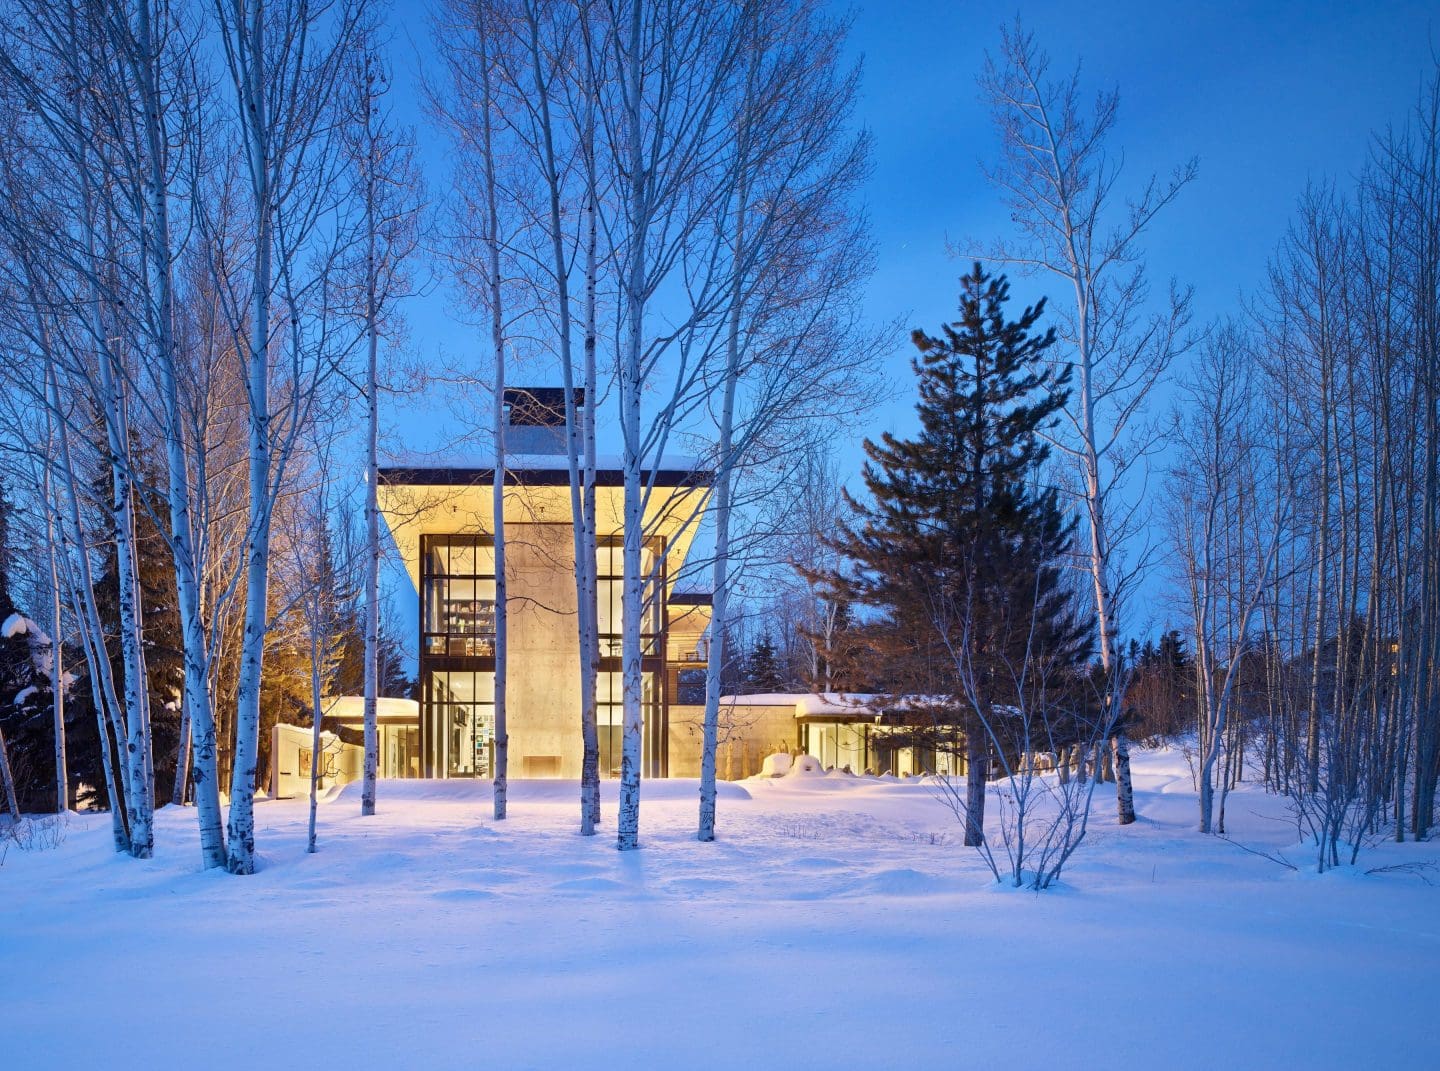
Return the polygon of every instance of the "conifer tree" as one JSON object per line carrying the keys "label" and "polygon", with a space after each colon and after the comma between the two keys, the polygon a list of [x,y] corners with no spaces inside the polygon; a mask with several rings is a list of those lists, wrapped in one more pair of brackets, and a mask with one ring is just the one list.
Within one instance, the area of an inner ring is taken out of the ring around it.
{"label": "conifer tree", "polygon": [[913,440],[887,435],[865,443],[867,502],[849,501],[857,519],[832,541],[854,564],[830,583],[838,594],[883,612],[891,686],[898,676],[912,692],[940,698],[931,716],[964,730],[968,784],[965,844],[982,843],[985,790],[996,718],[986,728],[962,699],[961,665],[981,707],[994,713],[1031,698],[1017,694],[1018,680],[1034,681],[1077,677],[1090,651],[1090,631],[1062,580],[1061,563],[1071,544],[1074,521],[1064,518],[1055,489],[1037,485],[1048,452],[1041,435],[1067,400],[1066,377],[1044,361],[1054,333],[1037,329],[1045,302],[1026,308],[1017,320],[1006,320],[1007,281],[987,275],[978,263],[961,281],[960,317],[933,336],[916,329],[919,432]]}
{"label": "conifer tree", "polygon": [[7,812],[18,821],[21,810],[39,810],[47,807],[44,786],[53,785],[53,777],[46,778],[45,764],[54,760],[49,746],[50,660],[50,640],[12,599],[10,584],[12,557],[9,534],[11,504],[0,483],[0,812]]}
{"label": "conifer tree", "polygon": [[767,630],[758,640],[746,659],[745,676],[745,686],[747,691],[753,694],[770,694],[784,692],[786,688],[778,660],[775,647]]}

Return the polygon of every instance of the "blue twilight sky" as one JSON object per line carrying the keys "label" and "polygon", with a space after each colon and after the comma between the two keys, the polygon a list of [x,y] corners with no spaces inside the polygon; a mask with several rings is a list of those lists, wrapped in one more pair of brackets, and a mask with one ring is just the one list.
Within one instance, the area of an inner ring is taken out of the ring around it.
{"label": "blue twilight sky", "polygon": [[[1194,287],[1197,323],[1236,309],[1239,295],[1262,282],[1268,259],[1307,180],[1330,178],[1346,186],[1363,162],[1370,132],[1404,120],[1440,46],[1440,9],[1430,0],[1390,0],[1382,3],[1219,0],[1155,3],[1090,0],[1086,2],[1025,2],[1017,10],[1062,72],[1081,59],[1086,89],[1119,86],[1122,107],[1113,147],[1123,149],[1132,184],[1195,155],[1200,177],[1152,228],[1145,247],[1157,287],[1170,277]],[[995,156],[996,141],[974,80],[1016,7],[947,0],[896,0],[890,3],[836,4],[855,13],[850,49],[865,65],[858,120],[874,134],[874,172],[863,194],[878,252],[878,268],[867,289],[866,308],[874,319],[932,328],[952,315],[961,263],[949,256],[946,242],[1006,235],[1010,223],[977,163]],[[888,356],[884,374],[892,395],[853,435],[842,431],[836,446],[843,468],[858,472],[861,438],[913,427],[908,342]],[[455,317],[442,286],[410,308],[410,346],[417,356],[463,352],[479,343],[478,335]],[[396,80],[405,113],[418,71],[433,62],[425,19],[404,4],[397,13]],[[436,446],[434,407],[422,405],[395,414],[395,436],[409,446]],[[438,172],[445,152],[422,127],[421,163]],[[1054,286],[1016,280],[1016,297],[1030,300]]]}

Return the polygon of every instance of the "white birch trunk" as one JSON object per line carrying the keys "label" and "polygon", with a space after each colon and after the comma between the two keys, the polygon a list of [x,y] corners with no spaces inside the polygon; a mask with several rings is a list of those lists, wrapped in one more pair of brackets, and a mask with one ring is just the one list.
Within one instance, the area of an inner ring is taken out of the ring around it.
{"label": "white birch trunk", "polygon": [[315,853],[317,848],[318,780],[323,757],[322,748],[322,717],[320,627],[319,614],[315,605],[322,597],[320,592],[312,592],[307,598],[312,601],[310,632],[312,723],[312,747],[309,783],[307,853]]}
{"label": "white birch trunk", "polygon": [[508,657],[507,644],[507,597],[504,508],[505,496],[504,486],[506,470],[504,392],[505,379],[504,348],[499,305],[498,274],[492,277],[495,291],[495,303],[492,326],[496,365],[494,410],[495,430],[495,463],[492,485],[492,502],[494,515],[495,631],[495,680],[494,684],[495,718],[495,766],[493,772],[493,815],[496,820],[506,819],[508,763],[508,732],[506,710]]}
{"label": "white birch trunk", "polygon": [[582,736],[581,835],[593,835],[601,820],[598,725],[596,696],[600,660],[598,628],[598,550],[595,477],[596,467],[596,411],[598,404],[597,357],[599,327],[597,300],[598,275],[599,201],[597,186],[594,99],[587,89],[584,132],[585,184],[584,243],[585,247],[583,369],[585,403],[581,417],[581,447],[583,454],[580,554],[585,563],[579,595],[585,623],[581,636],[581,712]]}
{"label": "white birch trunk", "polygon": [[111,518],[116,557],[120,639],[124,669],[123,679],[125,719],[125,790],[131,854],[138,858],[152,858],[154,794],[150,777],[149,748],[149,706],[148,677],[141,638],[143,624],[134,538],[133,493],[128,427],[122,377],[114,375],[111,367],[112,355],[103,353],[98,361],[104,404],[104,415],[111,460]]}
{"label": "white birch trunk", "polygon": [[274,218],[270,104],[266,92],[268,82],[266,4],[257,2],[247,11],[236,5],[233,38],[226,45],[236,55],[235,79],[255,226],[252,262],[250,331],[245,361],[248,408],[248,523],[246,549],[244,617],[235,719],[235,749],[232,763],[227,868],[234,874],[254,873],[254,793],[258,759],[261,679],[268,622],[268,592],[271,516],[272,441],[269,404],[270,322]]}
{"label": "white birch trunk", "polygon": [[182,719],[173,802],[182,803],[193,771],[193,791],[199,825],[203,864],[206,868],[223,866],[226,854],[218,789],[214,709],[211,689],[209,647],[201,604],[201,566],[197,559],[192,494],[179,389],[174,330],[174,295],[170,217],[164,131],[159,95],[159,50],[150,1],[137,5],[138,38],[143,54],[136,63],[137,79],[145,101],[144,122],[146,144],[144,181],[146,205],[153,237],[144,268],[152,307],[156,368],[160,382],[167,465],[167,495],[170,524],[169,542],[175,566],[184,655]]}
{"label": "white birch trunk", "polygon": [[641,365],[647,289],[647,257],[650,208],[646,185],[646,169],[641,134],[643,127],[641,92],[642,4],[634,3],[630,12],[624,111],[629,134],[627,189],[622,192],[627,201],[629,232],[620,298],[623,321],[622,347],[619,360],[623,493],[622,679],[623,696],[622,753],[616,847],[623,851],[639,848],[640,787],[643,737],[643,687],[641,633],[644,579],[641,567],[643,528],[641,409]]}
{"label": "white birch trunk", "polygon": [[[370,152],[365,160],[366,294],[365,324],[367,355],[366,395],[367,407],[367,479],[365,513],[366,539],[364,561],[365,626],[364,631],[364,750],[361,813],[366,817],[375,813],[379,757],[378,728],[379,573],[381,552],[378,501],[378,367],[377,234],[374,156]],[[371,113],[368,97],[364,100],[367,124]]]}
{"label": "white birch trunk", "polygon": [[86,548],[68,432],[60,397],[57,374],[52,362],[49,366],[51,402],[58,419],[61,474],[65,487],[71,529],[70,538],[76,548],[76,574],[69,575],[69,586],[90,673],[115,851],[129,853],[130,835],[121,784],[115,776],[118,764],[123,779],[124,765],[116,763],[111,738],[122,743],[127,737],[117,715],[118,704],[108,655],[104,647],[104,633],[94,601],[94,581]]}
{"label": "white birch trunk", "polygon": [[[65,724],[65,691],[62,605],[56,528],[53,510],[45,508],[45,539],[48,556],[51,593],[51,667],[54,758],[56,774],[56,804],[57,814],[69,810],[68,773]],[[42,493],[47,506],[54,501],[51,469],[48,459],[43,466]],[[48,443],[52,449],[54,443],[53,416],[47,409]]]}

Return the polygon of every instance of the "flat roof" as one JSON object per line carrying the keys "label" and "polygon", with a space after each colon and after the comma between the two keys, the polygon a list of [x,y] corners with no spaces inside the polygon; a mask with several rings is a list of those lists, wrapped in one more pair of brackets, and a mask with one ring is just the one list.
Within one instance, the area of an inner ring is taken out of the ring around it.
{"label": "flat roof", "polygon": [[[490,467],[449,467],[383,466],[378,469],[379,480],[385,484],[405,486],[466,486],[493,482],[495,469]],[[506,466],[504,482],[516,486],[569,486],[569,467]],[[697,469],[663,469],[641,471],[642,480],[664,487],[709,487],[714,473]],[[596,468],[595,473],[595,487],[621,487],[624,482],[623,468]]]}
{"label": "flat roof", "polygon": [[[492,454],[482,457],[451,454],[404,458],[391,465],[379,466],[380,481],[395,486],[466,486],[493,482],[495,468]],[[506,483],[518,486],[569,486],[569,457],[563,454],[506,453]],[[663,487],[710,487],[714,474],[701,466],[698,458],[682,455],[668,455],[658,458],[658,464],[641,466],[642,479]],[[601,455],[596,458],[595,483],[596,487],[621,487],[624,480],[623,460],[618,455]]]}

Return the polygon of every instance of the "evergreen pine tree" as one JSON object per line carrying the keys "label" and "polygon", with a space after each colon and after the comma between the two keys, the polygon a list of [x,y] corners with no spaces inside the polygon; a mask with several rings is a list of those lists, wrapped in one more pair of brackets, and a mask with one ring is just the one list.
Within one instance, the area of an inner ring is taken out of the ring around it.
{"label": "evergreen pine tree", "polygon": [[774,645],[767,630],[754,645],[746,661],[744,683],[747,692],[753,694],[769,694],[785,692],[786,688]]}
{"label": "evergreen pine tree", "polygon": [[12,600],[10,585],[11,550],[9,536],[10,511],[12,507],[0,483],[0,811],[47,810],[53,806],[53,791],[48,802],[43,791],[54,783],[49,714],[51,695],[48,666],[49,640]]}
{"label": "evergreen pine tree", "polygon": [[884,612],[887,676],[919,694],[948,697],[932,716],[964,729],[968,780],[965,843],[978,846],[983,840],[984,788],[991,756],[989,735],[963,702],[956,655],[964,659],[981,707],[993,713],[1034,699],[1016,693],[1017,672],[1023,663],[1053,691],[1056,679],[1077,677],[1090,652],[1090,631],[1062,580],[1062,559],[1070,549],[1074,524],[1060,509],[1057,490],[1036,485],[1048,451],[1040,435],[1067,400],[1067,377],[1046,366],[1043,355],[1054,340],[1054,332],[1037,330],[1045,302],[1026,308],[1017,320],[1006,320],[1007,281],[988,276],[978,263],[962,280],[959,321],[944,325],[938,338],[916,329],[919,434],[911,440],[885,434],[878,443],[867,439],[863,475],[870,501],[849,500],[857,519],[832,541],[854,564],[833,586],[846,597]]}
{"label": "evergreen pine tree", "polygon": [[[174,565],[168,541],[157,525],[154,516],[167,517],[168,506],[160,493],[138,487],[134,513],[136,559],[142,627],[141,632],[149,697],[156,794],[159,799],[169,799],[177,766],[184,678],[184,651]],[[117,685],[130,673],[119,638],[118,564],[114,544],[108,546],[102,573],[94,585],[96,604],[107,634],[107,651]],[[73,720],[70,766],[71,778],[90,785],[103,784],[98,729],[88,701]],[[137,445],[135,452],[149,489],[162,483],[151,459]],[[100,494],[108,494],[110,476],[101,477]],[[149,509],[139,500],[141,494],[149,500]]]}

